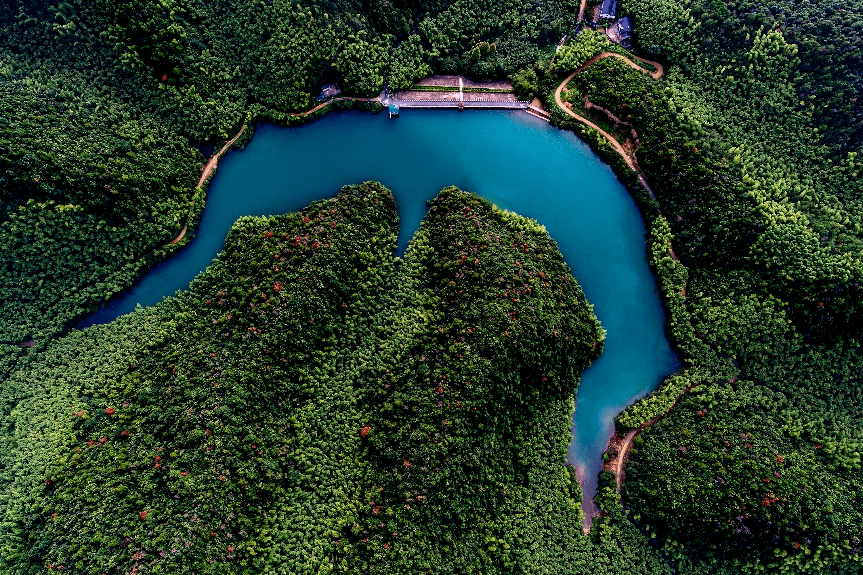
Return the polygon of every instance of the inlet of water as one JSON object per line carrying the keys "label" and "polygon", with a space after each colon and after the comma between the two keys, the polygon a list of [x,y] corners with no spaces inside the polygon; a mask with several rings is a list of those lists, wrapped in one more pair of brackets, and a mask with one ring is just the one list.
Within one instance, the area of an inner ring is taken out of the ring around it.
{"label": "inlet of water", "polygon": [[79,327],[109,321],[134,309],[136,304],[151,305],[183,288],[217,256],[232,223],[242,215],[270,215],[299,210],[315,199],[333,195],[342,185],[376,179],[394,192],[401,222],[398,250],[402,252],[425,214],[427,201],[449,184],[479,194],[501,207],[541,221],[555,240],[607,332],[604,354],[585,372],[579,389],[569,459],[579,470],[586,500],[593,499],[603,451],[612,432],[614,416],[630,403],[647,393],[678,366],[664,333],[664,318],[657,288],[646,259],[644,225],[636,205],[608,167],[571,133],[562,132],[522,112],[407,110],[397,119],[351,112],[330,115],[307,126],[286,129],[264,124],[244,150],[229,152],[222,160],[208,190],[207,203],[197,236],[187,247],[149,272],[134,288],[112,301],[107,308],[86,319]]}

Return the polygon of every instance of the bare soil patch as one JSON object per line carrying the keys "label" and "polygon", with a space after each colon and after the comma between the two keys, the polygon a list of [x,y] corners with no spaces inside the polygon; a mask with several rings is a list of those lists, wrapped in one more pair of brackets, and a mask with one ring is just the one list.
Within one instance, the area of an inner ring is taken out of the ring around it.
{"label": "bare soil patch", "polygon": [[459,101],[459,92],[457,89],[454,91],[443,92],[423,91],[416,91],[408,90],[393,93],[392,97],[396,100],[407,101]]}
{"label": "bare soil patch", "polygon": [[456,87],[456,92],[459,85],[459,79],[461,78],[464,88],[485,88],[507,90],[511,90],[512,86],[508,81],[488,79],[473,80],[462,76],[454,75],[435,75],[423,79],[416,82],[415,85],[426,86],[433,86]]}

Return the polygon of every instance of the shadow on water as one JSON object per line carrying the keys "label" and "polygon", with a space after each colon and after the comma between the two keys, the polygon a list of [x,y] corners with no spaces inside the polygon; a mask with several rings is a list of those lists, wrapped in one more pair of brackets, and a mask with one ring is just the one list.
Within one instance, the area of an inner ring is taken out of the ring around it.
{"label": "shadow on water", "polygon": [[197,236],[187,247],[153,269],[132,289],[111,301],[105,309],[85,319],[78,327],[107,322],[134,310],[137,304],[151,305],[185,287],[218,254],[231,225],[239,216],[276,214],[299,210],[315,199],[332,196],[342,185],[377,179],[394,192],[401,222],[397,251],[401,254],[427,211],[427,202],[449,184],[477,193],[504,208],[541,221],[555,240],[607,332],[604,354],[584,374],[579,388],[568,460],[581,470],[586,500],[595,494],[602,453],[612,432],[614,414],[655,387],[664,377],[677,369],[677,361],[664,335],[664,319],[655,281],[646,262],[645,228],[636,205],[608,167],[571,133],[562,132],[522,112],[478,111],[467,112],[406,110],[398,120],[352,112],[333,114],[306,126],[286,129],[270,125],[261,125],[246,149],[226,154],[209,188],[206,207]]}

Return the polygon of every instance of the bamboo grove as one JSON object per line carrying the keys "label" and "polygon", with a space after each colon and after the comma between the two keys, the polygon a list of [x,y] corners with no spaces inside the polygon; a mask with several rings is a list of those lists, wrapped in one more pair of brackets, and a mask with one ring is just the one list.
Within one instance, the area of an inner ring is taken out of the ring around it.
{"label": "bamboo grove", "polygon": [[[0,572],[328,573],[860,573],[863,532],[861,307],[863,147],[863,3],[719,0],[623,0],[620,11],[634,16],[637,51],[664,63],[667,73],[658,81],[609,57],[591,66],[568,83],[569,105],[614,128],[585,102],[609,111],[636,134],[635,155],[656,202],[603,140],[555,109],[553,90],[573,70],[603,50],[621,51],[592,30],[572,35],[577,2],[561,1],[193,0],[21,0],[0,4],[0,504]],[[337,81],[347,96],[375,96],[384,85],[400,88],[435,71],[511,78],[518,98],[541,97],[559,127],[577,131],[616,171],[641,205],[650,230],[646,245],[666,305],[668,334],[682,358],[682,369],[616,419],[621,433],[659,418],[635,437],[621,494],[605,472],[596,501],[603,513],[581,534],[578,484],[563,462],[577,374],[601,351],[601,331],[552,242],[539,226],[453,189],[440,194],[403,261],[392,258],[397,222],[389,193],[374,183],[353,187],[298,214],[237,221],[222,256],[184,294],[106,325],[79,332],[70,327],[189,240],[205,200],[195,175],[207,155],[247,122],[306,122],[291,115],[314,107],[321,84]],[[188,222],[185,241],[165,246]],[[565,33],[570,39],[551,61],[554,46]]]}
{"label": "bamboo grove", "polygon": [[[658,544],[677,572],[860,573],[863,536],[863,479],[860,460],[863,365],[859,352],[863,266],[861,238],[860,103],[860,43],[850,41],[862,27],[861,6],[821,7],[826,13],[820,27],[806,25],[813,8],[805,4],[771,6],[749,3],[627,1],[622,8],[634,14],[640,46],[670,64],[668,75],[658,81],[611,58],[598,61],[569,82],[566,100],[589,116],[585,102],[611,112],[638,136],[634,146],[638,164],[655,192],[655,203],[605,142],[586,134],[597,150],[618,167],[650,223],[649,253],[667,303],[669,333],[684,358],[684,368],[617,418],[621,433],[660,418],[636,436],[626,473],[622,499],[629,518]],[[575,68],[603,50],[618,50],[597,34],[587,31],[560,52],[549,70],[540,68],[533,88],[553,106],[553,89]],[[561,126],[583,131],[560,112],[555,120]],[[624,130],[599,114],[592,116],[620,133]]]}
{"label": "bamboo grove", "polygon": [[334,199],[315,202],[299,213],[267,218],[241,218],[232,228],[223,253],[183,294],[107,325],[73,333],[51,345],[29,370],[11,376],[4,389],[4,427],[15,428],[14,446],[5,441],[2,454],[0,564],[7,572],[150,572],[154,573],[499,572],[558,564],[562,570],[582,542],[580,492],[573,470],[564,467],[575,388],[582,370],[601,352],[604,334],[553,241],[541,226],[453,188],[440,193],[398,267],[393,255],[399,224],[392,195],[377,183],[344,188]]}

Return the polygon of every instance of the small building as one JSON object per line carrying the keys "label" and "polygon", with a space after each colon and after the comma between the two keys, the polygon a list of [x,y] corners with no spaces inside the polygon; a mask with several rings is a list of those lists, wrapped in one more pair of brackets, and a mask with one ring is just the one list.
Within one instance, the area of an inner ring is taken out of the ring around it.
{"label": "small building", "polygon": [[324,101],[339,95],[341,91],[337,84],[324,84],[320,93],[319,100]]}
{"label": "small building", "polygon": [[623,16],[615,25],[621,46],[627,49],[632,49],[632,22],[630,16]]}
{"label": "small building", "polygon": [[618,4],[617,0],[603,0],[600,10],[599,17],[600,20],[613,20],[617,18],[617,14]]}
{"label": "small building", "polygon": [[389,115],[390,118],[397,117],[399,116],[399,106],[393,104],[388,105]]}

